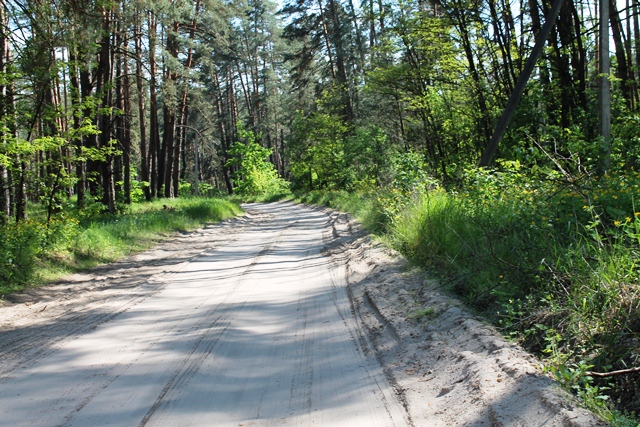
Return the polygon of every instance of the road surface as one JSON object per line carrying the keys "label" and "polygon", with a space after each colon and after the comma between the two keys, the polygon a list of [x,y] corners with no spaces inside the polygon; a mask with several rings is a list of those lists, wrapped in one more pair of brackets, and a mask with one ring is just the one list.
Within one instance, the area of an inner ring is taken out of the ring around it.
{"label": "road surface", "polygon": [[363,426],[406,426],[407,417],[370,347],[350,302],[344,263],[324,251],[333,238],[324,213],[314,209],[286,204],[248,205],[246,209],[251,219],[236,227],[233,222],[212,228],[217,239],[196,255],[180,262],[155,263],[143,282],[130,285],[136,290],[107,304],[96,298],[50,321],[0,332],[0,425],[5,426]]}

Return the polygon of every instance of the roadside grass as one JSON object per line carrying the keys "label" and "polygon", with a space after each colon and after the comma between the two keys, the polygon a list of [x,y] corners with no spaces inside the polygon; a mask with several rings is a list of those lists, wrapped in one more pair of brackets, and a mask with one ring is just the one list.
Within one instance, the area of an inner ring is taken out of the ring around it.
{"label": "roadside grass", "polygon": [[596,377],[593,373],[608,373],[640,366],[640,208],[633,198],[640,186],[640,175],[632,171],[611,174],[602,178],[567,179],[553,172],[542,173],[535,177],[524,176],[515,168],[505,168],[501,171],[469,170],[455,188],[433,188],[427,191],[399,195],[396,189],[388,188],[374,194],[335,192],[317,192],[297,197],[299,202],[320,204],[353,213],[368,230],[440,279],[444,288],[455,294],[497,326],[507,336],[542,358],[546,372],[578,397],[582,403],[614,426],[636,426],[639,420],[634,414],[640,413],[640,381],[637,373]]}
{"label": "roadside grass", "polygon": [[387,219],[374,193],[365,193],[341,191],[316,191],[297,195],[295,201],[299,203],[324,206],[350,213],[356,216],[365,229],[374,234],[382,234],[386,231],[387,225]]}
{"label": "roadside grass", "polygon": [[225,199],[229,200],[235,203],[268,203],[280,201],[292,200],[295,198],[294,194],[287,190],[286,191],[268,192],[263,194],[255,195],[236,195],[226,196]]}
{"label": "roadside grass", "polygon": [[8,224],[0,228],[0,296],[55,280],[67,274],[91,268],[149,248],[172,232],[193,230],[207,223],[214,223],[241,213],[239,205],[231,201],[220,199],[191,197],[174,199],[162,199],[147,203],[135,203],[119,214],[100,214],[94,209],[78,210],[69,205],[49,222],[39,217],[37,211],[33,212],[33,219],[15,224]]}

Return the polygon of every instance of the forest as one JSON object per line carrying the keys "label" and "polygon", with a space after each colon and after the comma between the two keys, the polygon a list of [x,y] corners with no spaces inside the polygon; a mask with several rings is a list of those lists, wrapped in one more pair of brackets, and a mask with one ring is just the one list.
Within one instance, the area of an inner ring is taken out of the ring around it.
{"label": "forest", "polygon": [[[157,212],[173,215],[182,210],[195,218],[230,215],[234,206],[215,207],[192,196],[245,199],[295,195],[301,200],[353,211],[370,231],[442,280],[445,286],[489,318],[501,331],[544,359],[547,372],[613,425],[636,425],[634,413],[640,410],[640,270],[640,210],[635,201],[640,183],[640,6],[636,0],[601,1],[577,0],[291,0],[0,0],[0,283],[3,294],[35,282],[43,263],[58,264],[89,259],[95,250],[79,244],[99,241],[97,227],[165,222]],[[102,246],[128,245],[121,233]],[[497,130],[505,111],[513,113],[502,133]],[[531,77],[519,79],[530,61]],[[520,102],[508,101],[521,88]],[[112,258],[93,254],[103,262]]]}

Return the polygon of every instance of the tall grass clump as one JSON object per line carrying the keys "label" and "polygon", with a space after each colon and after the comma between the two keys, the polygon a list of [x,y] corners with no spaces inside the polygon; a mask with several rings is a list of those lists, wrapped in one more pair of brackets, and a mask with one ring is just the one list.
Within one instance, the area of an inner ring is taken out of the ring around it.
{"label": "tall grass clump", "polygon": [[0,229],[0,296],[54,279],[68,273],[92,267],[102,263],[114,261],[124,256],[151,247],[162,237],[172,232],[193,230],[206,223],[214,223],[241,213],[239,205],[228,200],[207,198],[184,198],[132,204],[125,212],[117,214],[103,214],[94,206],[79,211],[70,207],[48,221],[39,218],[14,224],[5,224]]}
{"label": "tall grass clump", "polygon": [[499,173],[480,170],[471,172],[462,188],[447,190],[441,188],[415,195],[413,202],[405,205],[405,209],[394,217],[389,235],[392,244],[411,259],[437,273],[445,276],[445,282],[450,283],[455,291],[481,309],[491,309],[500,306],[504,301],[527,293],[539,283],[537,261],[543,258],[552,234],[548,223],[544,223],[536,212],[539,203],[540,191],[528,185],[520,186],[521,177],[513,171]]}

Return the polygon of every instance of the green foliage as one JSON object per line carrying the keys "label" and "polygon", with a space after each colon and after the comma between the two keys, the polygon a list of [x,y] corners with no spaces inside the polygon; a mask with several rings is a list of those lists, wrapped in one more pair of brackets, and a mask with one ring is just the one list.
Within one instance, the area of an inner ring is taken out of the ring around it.
{"label": "green foliage", "polygon": [[[407,3],[400,13],[392,18],[395,24],[382,36],[388,42],[377,47],[376,58],[381,59],[368,71],[364,93],[369,97],[375,97],[369,110],[377,113],[373,122],[383,127],[387,133],[398,124],[386,121],[390,118],[400,116],[401,124],[400,135],[394,142],[405,147],[424,147],[425,154],[424,159],[429,165],[431,174],[446,174],[449,167],[474,162],[479,155],[477,141],[484,140],[482,124],[493,111],[486,108],[478,108],[477,96],[479,89],[467,70],[461,46],[457,43],[450,43],[450,35],[456,32],[445,14],[434,16],[420,7],[411,8],[411,3]],[[441,163],[446,157],[448,165]],[[397,62],[391,58],[403,58]],[[383,106],[387,110],[380,111]]]}
{"label": "green foliage", "polygon": [[602,414],[614,414],[612,403],[628,409],[631,401],[622,397],[629,393],[625,380],[592,381],[579,373],[587,365],[600,372],[637,365],[639,356],[635,343],[640,336],[640,293],[636,285],[640,280],[638,266],[640,220],[633,203],[634,185],[640,185],[639,175],[632,171],[610,174],[600,179],[563,179],[554,171],[542,171],[536,178],[523,174],[517,162],[502,162],[502,171],[470,170],[465,173],[465,187],[450,191],[438,190],[425,193],[392,227],[392,242],[415,261],[445,276],[453,291],[462,296],[473,306],[490,314],[498,311],[505,332],[519,338],[530,349],[548,358],[550,369],[588,405]]}
{"label": "green foliage", "polygon": [[0,294],[29,285],[36,273],[36,257],[41,251],[41,247],[39,243],[41,239],[40,232],[41,228],[41,224],[36,224],[30,221],[24,221],[17,224],[5,225],[0,230]]}
{"label": "green foliage", "polygon": [[236,142],[229,151],[230,158],[226,166],[237,166],[238,170],[234,173],[233,178],[235,186],[234,191],[239,195],[255,196],[270,193],[281,193],[288,192],[288,183],[280,178],[273,165],[267,159],[272,151],[261,146],[256,141],[256,137],[253,132],[238,128],[238,135],[245,142]]}
{"label": "green foliage", "polygon": [[131,203],[139,203],[145,201],[145,196],[144,189],[149,187],[149,182],[132,179],[130,183],[130,193]]}
{"label": "green foliage", "polygon": [[181,199],[162,200],[150,203],[133,204],[128,213],[116,214],[103,214],[101,208],[91,209],[92,203],[88,209],[74,210],[71,205],[67,206],[64,213],[54,215],[48,222],[44,219],[23,221],[16,224],[8,224],[0,227],[0,296],[23,288],[37,285],[43,281],[54,279],[65,274],[115,260],[131,253],[148,248],[157,242],[159,235],[174,231],[192,230],[204,223],[215,222],[237,215],[241,211],[238,205],[221,199],[187,198]]}
{"label": "green foliage", "polygon": [[391,155],[388,160],[390,164],[388,174],[391,179],[390,184],[385,187],[383,191],[378,192],[377,201],[382,218],[382,223],[385,228],[391,224],[404,212],[408,205],[414,204],[418,198],[425,194],[428,190],[432,190],[439,187],[437,180],[430,178],[426,171],[426,165],[422,157],[417,153],[413,151]]}
{"label": "green foliage", "polygon": [[381,127],[371,125],[350,129],[340,114],[330,107],[335,94],[327,92],[322,100],[318,101],[318,111],[308,115],[298,111],[292,127],[292,133],[288,156],[290,160],[291,179],[295,188],[306,190],[322,189],[326,190],[371,191],[377,188],[387,180],[390,165],[389,160],[395,151]]}
{"label": "green foliage", "polygon": [[218,197],[223,195],[223,192],[219,189],[213,185],[207,182],[202,182],[200,183],[199,184],[199,191],[200,195],[210,197]]}
{"label": "green foliage", "polygon": [[193,185],[189,182],[185,180],[180,180],[179,185],[179,194],[184,195],[193,195],[193,191],[194,191]]}
{"label": "green foliage", "polygon": [[395,155],[391,159],[391,174],[393,178],[391,186],[405,194],[422,193],[433,182],[429,182],[424,162],[420,155],[414,151],[409,151]]}
{"label": "green foliage", "polygon": [[626,169],[635,168],[640,168],[640,115],[636,113],[625,116],[619,119],[613,126],[612,132],[615,136],[612,142],[612,162],[613,164]]}
{"label": "green foliage", "polygon": [[349,175],[346,169],[346,160],[344,146],[344,141],[348,128],[341,118],[337,115],[328,113],[318,112],[305,116],[302,112],[298,111],[293,123],[292,140],[289,145],[290,169],[293,183],[296,188],[307,189],[343,189],[347,183]]}
{"label": "green foliage", "polygon": [[417,310],[409,315],[408,318],[417,321],[419,321],[425,318],[429,318],[428,319],[432,318],[436,316],[436,311],[432,308],[423,308],[425,309],[421,309]]}
{"label": "green foliage", "polygon": [[306,203],[320,205],[329,207],[354,214],[358,219],[365,229],[371,232],[381,234],[386,230],[386,219],[379,208],[379,203],[375,193],[350,192],[344,191],[317,191],[305,193],[297,196],[297,201],[301,203]]}
{"label": "green foliage", "polygon": [[[443,285],[500,325],[504,333],[544,359],[547,371],[574,393],[586,405],[614,425],[633,425],[633,417],[622,415],[621,410],[637,410],[637,381],[635,377],[621,376],[603,379],[589,377],[587,371],[604,372],[638,366],[640,355],[637,344],[640,339],[640,239],[640,207],[635,199],[640,183],[640,174],[630,169],[619,169],[601,177],[585,175],[569,176],[547,169],[526,169],[517,161],[501,161],[499,170],[468,168],[459,178],[460,185],[449,188],[436,185],[415,169],[421,159],[410,153],[395,161],[396,179],[385,188],[371,193],[338,191],[309,193],[302,201],[322,204],[355,213],[369,230],[382,234],[384,239],[412,260],[441,278]],[[388,206],[394,203],[397,194],[397,207],[390,214]]]}
{"label": "green foliage", "polygon": [[[28,183],[39,195],[40,201],[47,209],[47,216],[50,220],[53,213],[61,210],[66,191],[78,181],[75,172],[70,169],[68,165],[89,160],[104,161],[122,153],[116,147],[116,141],[110,141],[105,147],[97,148],[83,147],[79,153],[74,146],[74,142],[86,136],[100,133],[88,119],[83,121],[80,127],[70,129],[67,133],[56,136],[43,136],[30,141],[15,136],[5,127],[0,129],[0,133],[4,142],[0,147],[0,164],[10,172],[16,181],[23,180]],[[23,167],[36,160],[39,168],[47,173],[36,173],[32,169]]]}

